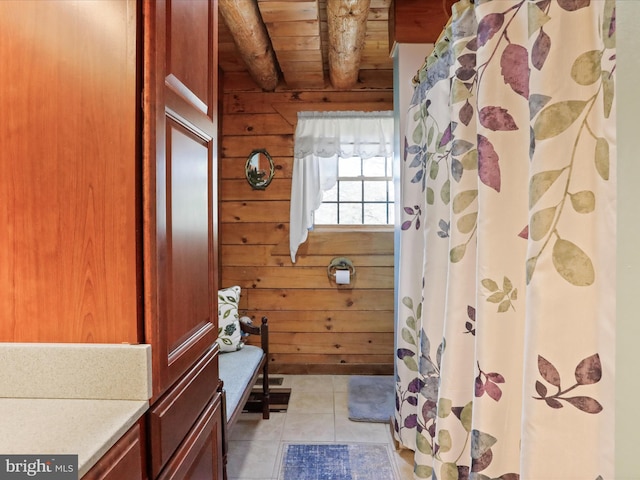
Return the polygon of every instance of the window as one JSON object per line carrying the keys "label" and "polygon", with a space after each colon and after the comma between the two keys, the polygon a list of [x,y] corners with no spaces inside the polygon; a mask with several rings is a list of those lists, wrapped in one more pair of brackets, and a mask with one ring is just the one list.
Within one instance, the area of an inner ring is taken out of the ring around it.
{"label": "window", "polygon": [[394,221],[393,215],[394,211],[393,202],[394,198],[391,157],[378,157],[364,159],[356,157],[338,159],[338,171],[336,183],[332,188],[324,192],[322,203],[314,214],[314,225],[392,225]]}
{"label": "window", "polygon": [[316,225],[384,225],[393,223],[391,161],[393,154],[394,120],[392,111],[374,112],[347,112],[298,112],[298,121],[294,138],[294,161],[292,175],[289,230],[291,259],[294,264],[297,250],[307,238],[309,229]]}

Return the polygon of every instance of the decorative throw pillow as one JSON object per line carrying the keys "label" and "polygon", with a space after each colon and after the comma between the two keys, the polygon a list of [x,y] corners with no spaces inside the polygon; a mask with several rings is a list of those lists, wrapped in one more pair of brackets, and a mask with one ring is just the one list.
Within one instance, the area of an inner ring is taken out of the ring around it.
{"label": "decorative throw pillow", "polygon": [[221,352],[229,352],[238,350],[244,346],[241,340],[241,331],[239,322],[238,307],[241,289],[239,286],[232,286],[218,291],[218,318],[219,326],[217,342]]}

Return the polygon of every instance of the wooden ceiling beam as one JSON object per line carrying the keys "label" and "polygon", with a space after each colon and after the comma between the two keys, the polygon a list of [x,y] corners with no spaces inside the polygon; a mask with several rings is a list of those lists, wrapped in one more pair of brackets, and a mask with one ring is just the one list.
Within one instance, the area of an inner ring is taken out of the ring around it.
{"label": "wooden ceiling beam", "polygon": [[335,89],[350,89],[357,83],[362,51],[364,46],[366,26],[370,5],[370,0],[327,0],[327,17],[329,40],[329,74],[331,83]]}
{"label": "wooden ceiling beam", "polygon": [[277,87],[279,79],[279,71],[275,55],[258,7],[257,0],[218,0],[219,11],[230,32],[236,46],[252,78],[264,91],[273,91]]}

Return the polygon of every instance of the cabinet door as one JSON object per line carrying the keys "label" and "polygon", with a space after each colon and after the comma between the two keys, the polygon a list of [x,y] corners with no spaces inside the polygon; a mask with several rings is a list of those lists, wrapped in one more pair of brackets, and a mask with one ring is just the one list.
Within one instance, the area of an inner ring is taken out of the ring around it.
{"label": "cabinet door", "polygon": [[144,451],[140,425],[141,421],[132,427],[122,437],[82,478],[82,480],[143,480],[147,479],[147,475],[145,466]]}
{"label": "cabinet door", "polygon": [[145,330],[147,342],[152,343],[154,380],[153,391],[156,398],[187,370],[211,346],[217,335],[217,108],[217,0],[197,1],[158,0],[145,2],[145,51],[143,165],[145,297]]}
{"label": "cabinet door", "polygon": [[150,474],[154,479],[159,474],[182,444],[217,391],[218,379],[218,356],[216,344],[196,365],[157,401],[150,409],[148,413],[148,445],[150,456]]}
{"label": "cabinet door", "polygon": [[221,480],[223,476],[222,451],[222,418],[221,395],[217,393],[205,409],[205,410],[179,449],[158,478],[158,480],[197,480],[204,479]]}

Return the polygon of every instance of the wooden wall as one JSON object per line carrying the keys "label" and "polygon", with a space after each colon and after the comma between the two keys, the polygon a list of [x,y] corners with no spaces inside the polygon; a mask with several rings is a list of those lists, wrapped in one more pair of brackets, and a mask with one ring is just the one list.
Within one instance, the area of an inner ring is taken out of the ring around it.
{"label": "wooden wall", "polygon": [[[310,232],[309,239],[299,249],[296,263],[292,264],[289,254],[289,214],[294,130],[298,111],[337,110],[393,110],[393,92],[389,88],[342,92],[328,90],[263,92],[255,88],[250,80],[234,74],[224,79],[221,125],[220,186],[220,243],[221,287],[236,285],[242,286],[241,311],[257,320],[264,315],[269,317],[271,371],[275,373],[352,374],[393,374],[394,340],[393,309],[393,231],[387,227],[356,231],[339,229]],[[252,190],[244,178],[244,167],[248,154],[255,148],[266,148],[276,163],[276,176],[265,191]],[[356,266],[356,275],[350,286],[337,286],[327,278],[327,265],[335,256],[349,256]]]}

